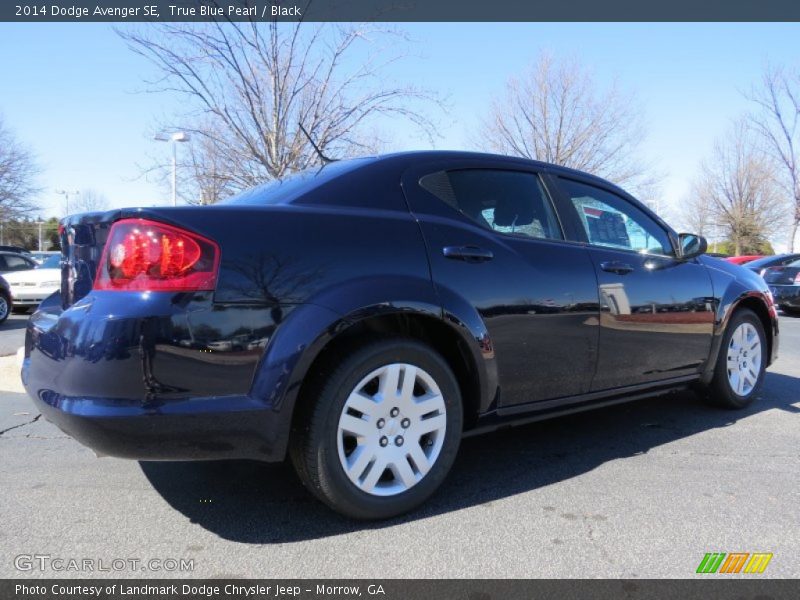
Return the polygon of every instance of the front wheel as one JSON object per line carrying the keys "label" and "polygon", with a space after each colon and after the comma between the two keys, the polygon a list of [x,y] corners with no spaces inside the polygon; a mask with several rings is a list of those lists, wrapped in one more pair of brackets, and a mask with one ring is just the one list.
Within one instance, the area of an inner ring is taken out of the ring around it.
{"label": "front wheel", "polygon": [[4,293],[0,293],[0,324],[2,324],[8,317],[12,307],[11,300]]}
{"label": "front wheel", "polygon": [[336,511],[351,517],[365,519],[387,518],[411,510],[426,500],[442,483],[453,463],[460,441],[463,419],[463,410],[458,386],[451,370],[442,357],[424,344],[407,339],[386,339],[369,343],[339,361],[320,383],[313,406],[302,415],[293,436],[291,458],[301,479],[308,489]]}
{"label": "front wheel", "polygon": [[764,379],[767,357],[767,344],[763,324],[756,314],[749,310],[743,308],[733,315],[723,338],[714,375],[710,388],[710,398],[714,403],[727,408],[737,409],[746,407],[752,402]]}

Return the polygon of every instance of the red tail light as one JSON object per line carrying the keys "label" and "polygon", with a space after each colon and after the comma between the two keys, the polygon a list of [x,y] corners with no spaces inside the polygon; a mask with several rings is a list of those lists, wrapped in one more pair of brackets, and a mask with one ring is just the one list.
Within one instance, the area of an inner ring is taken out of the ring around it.
{"label": "red tail light", "polygon": [[144,219],[125,219],[116,222],[111,228],[94,283],[95,290],[145,291],[197,291],[214,289],[218,270],[220,251],[216,243],[191,232],[161,223]]}

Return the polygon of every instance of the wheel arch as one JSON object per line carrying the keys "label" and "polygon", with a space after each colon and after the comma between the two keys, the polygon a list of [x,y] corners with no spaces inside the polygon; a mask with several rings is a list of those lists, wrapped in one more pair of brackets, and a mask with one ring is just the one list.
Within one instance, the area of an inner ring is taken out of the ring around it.
{"label": "wheel arch", "polygon": [[[275,411],[281,413],[281,431],[274,432],[276,449],[280,454],[285,454],[291,432],[302,420],[307,403],[313,396],[314,383],[332,360],[349,346],[367,338],[394,335],[417,340],[429,345],[443,357],[453,371],[459,386],[464,404],[465,428],[472,427],[480,413],[486,411],[495,399],[497,388],[497,372],[491,340],[484,324],[474,307],[448,293],[437,293],[429,280],[399,281],[406,278],[388,278],[384,280],[362,280],[313,299],[309,303],[295,306],[281,325],[265,351],[251,387],[251,394],[265,401]],[[386,297],[405,298],[391,301]]]}
{"label": "wheel arch", "polygon": [[348,320],[346,326],[320,348],[306,370],[297,394],[297,399],[292,421],[294,430],[298,427],[313,403],[314,392],[323,375],[336,363],[337,358],[369,339],[393,337],[404,338],[421,342],[440,354],[453,372],[459,387],[464,408],[465,429],[475,424],[483,402],[481,392],[482,384],[479,363],[462,335],[444,320],[429,313],[417,311],[396,311],[370,315],[356,320]]}
{"label": "wheel arch", "polygon": [[740,294],[732,299],[720,303],[717,322],[715,326],[710,357],[702,378],[704,383],[708,383],[712,380],[715,368],[721,348],[723,336],[728,327],[733,316],[739,310],[748,309],[757,315],[763,326],[767,342],[767,367],[776,358],[777,348],[778,322],[775,313],[774,306],[769,298],[763,293],[751,290]]}

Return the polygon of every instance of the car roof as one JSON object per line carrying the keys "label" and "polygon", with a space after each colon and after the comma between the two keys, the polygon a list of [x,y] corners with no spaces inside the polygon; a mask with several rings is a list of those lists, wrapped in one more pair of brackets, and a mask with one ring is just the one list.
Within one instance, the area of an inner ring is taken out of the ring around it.
{"label": "car roof", "polygon": [[406,151],[383,154],[364,158],[378,162],[406,162],[411,163],[425,160],[429,161],[455,159],[515,162],[525,166],[545,169],[566,175],[570,175],[593,179],[599,182],[616,187],[613,183],[590,173],[563,166],[523,157],[472,151],[450,150],[423,150],[419,151]]}

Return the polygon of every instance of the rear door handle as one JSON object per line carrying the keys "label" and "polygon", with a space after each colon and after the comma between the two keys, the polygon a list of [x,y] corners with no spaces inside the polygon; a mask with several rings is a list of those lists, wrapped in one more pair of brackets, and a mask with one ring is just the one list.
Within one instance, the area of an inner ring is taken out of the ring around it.
{"label": "rear door handle", "polygon": [[629,273],[633,271],[634,269],[632,265],[618,261],[608,261],[600,263],[600,266],[602,270],[620,275],[624,275]]}
{"label": "rear door handle", "polygon": [[447,246],[442,249],[444,257],[469,262],[482,262],[490,260],[494,257],[493,253],[489,250],[474,246]]}

